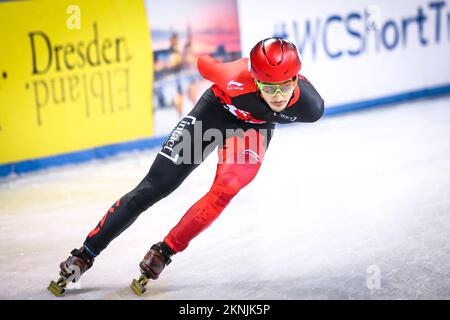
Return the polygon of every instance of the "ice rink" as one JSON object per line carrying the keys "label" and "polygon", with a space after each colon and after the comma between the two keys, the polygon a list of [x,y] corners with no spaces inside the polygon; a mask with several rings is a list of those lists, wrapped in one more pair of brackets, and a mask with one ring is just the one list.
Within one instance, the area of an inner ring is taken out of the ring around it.
{"label": "ice rink", "polygon": [[[138,264],[152,244],[162,239],[191,205],[209,189],[215,174],[216,154],[211,155],[175,192],[149,209],[98,257],[94,265],[62,299],[449,299],[450,295],[450,96],[321,119],[318,123],[279,126],[258,176],[253,182],[239,193],[216,221],[193,241],[187,249],[176,256],[157,281],[151,282],[148,292],[141,298],[134,295],[129,288],[130,281],[139,275]],[[147,172],[158,149],[128,153],[104,160],[56,168],[0,180],[0,299],[57,299],[46,288],[50,280],[56,280],[60,262],[66,259],[72,249],[80,247],[88,232],[93,229],[109,207],[121,196],[133,188]]]}

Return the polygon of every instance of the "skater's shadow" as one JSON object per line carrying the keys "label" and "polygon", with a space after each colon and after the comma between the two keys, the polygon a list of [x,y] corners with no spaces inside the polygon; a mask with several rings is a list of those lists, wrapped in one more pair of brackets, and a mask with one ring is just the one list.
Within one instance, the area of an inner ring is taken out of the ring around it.
{"label": "skater's shadow", "polygon": [[308,280],[303,278],[287,278],[283,279],[260,281],[256,281],[248,280],[236,282],[225,282],[177,284],[154,284],[143,297],[153,299],[206,299],[221,299],[228,297],[235,299],[313,299],[348,298],[350,294],[343,288],[336,288],[336,281],[329,282]]}
{"label": "skater's shadow", "polygon": [[87,288],[73,289],[67,289],[61,297],[55,297],[58,298],[62,298],[67,297],[67,298],[71,297],[74,298],[81,295],[87,294],[91,292],[93,292],[97,293],[102,290],[104,290],[104,288],[96,287],[85,287]]}
{"label": "skater's shadow", "polygon": [[235,297],[236,294],[241,297],[252,296],[259,291],[259,295],[263,297],[267,295],[271,292],[273,293],[274,288],[270,286],[266,286],[262,283],[257,281],[246,281],[242,282],[202,283],[176,284],[172,283],[155,283],[148,287],[148,292],[143,295],[142,298],[147,299],[171,299],[176,298],[189,299],[187,300],[200,298],[205,299],[221,299],[225,295],[229,294]]}

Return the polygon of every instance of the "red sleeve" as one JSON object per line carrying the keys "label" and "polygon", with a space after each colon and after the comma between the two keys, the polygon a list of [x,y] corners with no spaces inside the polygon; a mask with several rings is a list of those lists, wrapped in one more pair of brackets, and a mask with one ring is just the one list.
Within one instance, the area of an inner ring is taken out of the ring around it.
{"label": "red sleeve", "polygon": [[215,84],[227,95],[232,97],[243,94],[255,91],[256,89],[253,79],[248,71],[248,58],[244,58],[230,62],[223,63],[209,56],[199,56],[197,63],[199,72],[204,78],[211,81]]}
{"label": "red sleeve", "polygon": [[220,68],[221,62],[218,60],[206,55],[198,57],[197,66],[200,73],[204,78],[213,82],[215,82],[213,79],[215,74],[219,73],[220,72]]}

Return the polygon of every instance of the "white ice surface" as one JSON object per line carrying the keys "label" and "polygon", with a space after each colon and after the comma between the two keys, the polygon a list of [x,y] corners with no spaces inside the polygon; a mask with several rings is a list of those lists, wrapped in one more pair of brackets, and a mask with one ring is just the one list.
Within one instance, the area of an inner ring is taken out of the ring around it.
{"label": "white ice surface", "polygon": [[[317,123],[286,126],[276,132],[260,172],[253,182],[239,193],[216,221],[193,241],[185,251],[176,256],[157,281],[151,283],[148,293],[143,298],[136,297],[128,287],[132,278],[139,275],[138,264],[151,244],[162,239],[189,207],[209,189],[214,176],[217,156],[213,154],[171,195],[154,205],[104,251],[77,286],[68,291],[64,299],[450,299],[450,97],[433,100],[428,100],[323,119]],[[79,247],[87,234],[97,223],[112,203],[135,186],[148,171],[157,150],[128,153],[105,160],[67,166],[0,180],[0,299],[56,299],[46,289],[48,282],[57,278],[59,262],[65,259],[73,248]],[[370,267],[380,269],[380,288],[369,289],[367,283]]]}

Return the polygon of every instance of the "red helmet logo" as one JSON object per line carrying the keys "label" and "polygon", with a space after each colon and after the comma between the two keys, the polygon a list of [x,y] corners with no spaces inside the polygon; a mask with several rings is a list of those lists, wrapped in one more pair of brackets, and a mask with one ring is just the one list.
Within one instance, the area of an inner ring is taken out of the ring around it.
{"label": "red helmet logo", "polygon": [[268,38],[257,43],[250,52],[250,74],[256,79],[263,82],[281,82],[289,79],[297,75],[301,68],[301,63],[297,49],[295,45],[289,41],[279,38]]}

